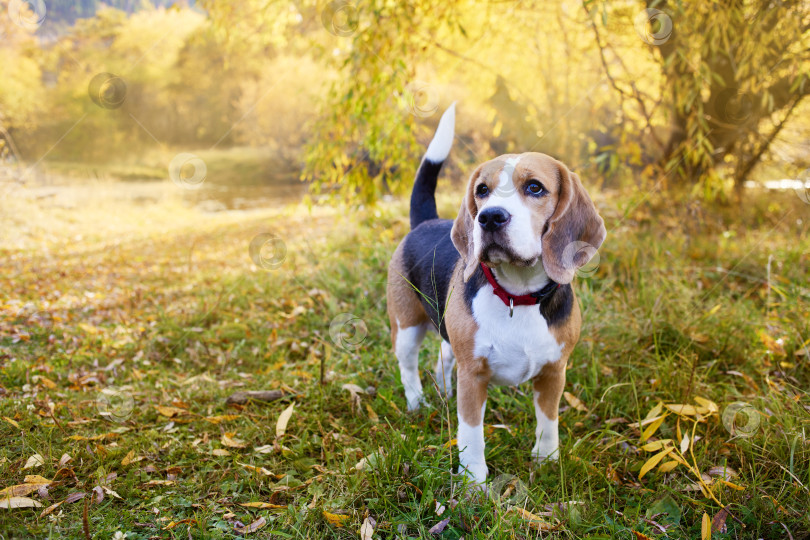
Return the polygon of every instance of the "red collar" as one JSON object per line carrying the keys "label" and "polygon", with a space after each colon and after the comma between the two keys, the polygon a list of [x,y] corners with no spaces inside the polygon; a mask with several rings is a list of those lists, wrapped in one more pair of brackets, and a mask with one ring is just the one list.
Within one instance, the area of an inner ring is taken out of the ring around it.
{"label": "red collar", "polygon": [[539,304],[540,300],[561,286],[558,283],[551,281],[539,291],[533,293],[522,295],[511,295],[497,282],[490,268],[482,263],[480,265],[487,280],[492,287],[494,294],[500,298],[506,306],[510,307],[510,318],[512,315],[512,308],[516,305],[534,305]]}

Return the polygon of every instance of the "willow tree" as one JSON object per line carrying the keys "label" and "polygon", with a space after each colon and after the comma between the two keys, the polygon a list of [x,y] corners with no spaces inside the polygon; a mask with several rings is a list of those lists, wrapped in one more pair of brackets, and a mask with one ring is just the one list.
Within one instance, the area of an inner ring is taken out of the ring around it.
{"label": "willow tree", "polygon": [[372,202],[389,190],[397,191],[400,178],[411,180],[418,164],[412,158],[418,154],[415,137],[418,120],[435,112],[438,104],[431,89],[417,82],[415,67],[430,50],[432,36],[441,29],[462,30],[456,23],[455,11],[459,1],[423,0],[411,2],[392,2],[384,0],[369,0],[356,5],[342,0],[334,0],[322,9],[320,18],[324,28],[333,36],[331,53],[340,76],[333,83],[315,131],[317,135],[307,149],[305,179],[314,181],[313,192],[364,202]]}
{"label": "willow tree", "polygon": [[[679,177],[694,183],[707,197],[712,197],[732,183],[738,190],[766,153],[773,141],[798,109],[801,102],[810,90],[810,34],[810,10],[807,3],[800,0],[728,0],[713,2],[651,1],[641,4],[626,4],[582,2],[591,16],[590,25],[602,58],[604,70],[614,90],[632,106],[645,121],[648,150],[655,155],[669,177]],[[631,18],[638,37],[658,64],[660,85],[654,92],[642,92],[636,82],[638,78],[621,58],[625,50],[613,43],[618,27],[627,28]]]}

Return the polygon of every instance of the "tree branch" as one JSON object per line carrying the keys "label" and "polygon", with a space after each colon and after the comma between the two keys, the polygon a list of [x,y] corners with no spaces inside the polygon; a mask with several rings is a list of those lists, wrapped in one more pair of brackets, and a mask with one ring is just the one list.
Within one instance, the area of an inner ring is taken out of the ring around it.
{"label": "tree branch", "polygon": [[802,93],[793,102],[783,118],[761,145],[757,153],[748,160],[742,167],[737,169],[737,173],[735,176],[735,185],[740,185],[748,176],[770,146],[773,141],[786,124],[793,112],[804,96]]}
{"label": "tree branch", "polygon": [[[632,93],[628,93],[618,86],[617,82],[611,74],[604,54],[604,50],[607,45],[602,46],[601,37],[598,28],[589,11],[585,0],[583,0],[582,5],[588,16],[589,21],[595,37],[600,59],[606,75],[612,87],[619,93],[622,98],[633,98],[639,105],[640,110],[646,122],[646,127],[650,134],[652,139],[656,144],[660,150],[664,151],[664,145],[655,132],[651,120],[651,116],[647,110],[646,105],[634,83],[629,83],[632,89]],[[615,57],[620,58],[618,54],[614,51]],[[619,60],[622,65],[626,71],[624,64]]]}

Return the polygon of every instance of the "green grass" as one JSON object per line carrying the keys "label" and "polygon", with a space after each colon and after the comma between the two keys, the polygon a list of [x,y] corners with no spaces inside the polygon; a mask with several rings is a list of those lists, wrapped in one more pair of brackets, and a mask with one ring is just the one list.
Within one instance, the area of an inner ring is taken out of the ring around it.
{"label": "green grass", "polygon": [[[694,457],[699,472],[726,465],[738,473],[727,486],[713,476],[709,490],[731,512],[721,539],[809,537],[810,477],[808,370],[810,243],[810,209],[793,196],[752,196],[743,208],[707,209],[664,202],[601,202],[609,233],[595,275],[575,283],[584,316],[583,336],[571,359],[566,390],[581,399],[588,412],[562,405],[560,462],[539,467],[529,459],[535,424],[528,387],[491,389],[487,412],[487,457],[492,479],[511,474],[527,489],[527,501],[465,496],[451,472],[457,465],[457,449],[445,444],[454,437],[455,406],[428,390],[429,408],[408,415],[390,346],[384,296],[387,259],[407,230],[406,205],[397,202],[362,211],[318,210],[311,217],[297,208],[243,216],[237,223],[196,222],[164,233],[91,249],[53,235],[59,250],[43,253],[4,251],[0,286],[0,418],[0,461],[0,488],[22,483],[27,473],[54,479],[63,453],[73,458],[47,493],[51,501],[30,493],[44,507],[0,510],[0,532],[7,538],[84,538],[82,519],[89,496],[39,518],[45,507],[105,482],[117,495],[86,506],[89,535],[109,539],[119,530],[130,538],[236,538],[235,521],[248,524],[263,516],[267,523],[250,538],[355,538],[367,515],[377,520],[376,538],[422,538],[445,517],[451,518],[440,538],[640,538],[633,531],[655,537],[700,539],[702,515],[717,515],[719,503],[692,487],[696,480],[684,466],[638,478],[642,465],[654,453],[641,450],[640,430],[629,425],[644,418],[658,402],[694,404],[695,395],[717,402],[721,414],[731,402],[745,402],[760,412],[758,426],[746,437],[733,437],[717,413],[697,424]],[[247,254],[250,240],[260,232],[272,232],[286,243],[286,257],[277,269],[259,270]],[[343,312],[358,316],[359,347],[336,345],[329,324]],[[227,406],[224,398],[238,390],[285,389],[290,395],[277,402]],[[577,501],[542,517],[559,525],[553,533],[537,533],[510,505],[517,502],[535,515],[551,512],[554,504]],[[672,438],[693,424],[670,413],[652,439]],[[123,398],[111,404],[119,422],[100,415],[102,390],[115,387]],[[439,341],[429,337],[422,352],[424,381],[436,356]],[[276,437],[278,415],[293,402],[295,407],[283,437]],[[347,514],[344,528],[328,523],[323,512]],[[354,402],[346,384],[375,388]],[[156,406],[188,410],[174,419],[161,415]],[[245,448],[223,447],[224,432],[244,442]],[[27,459],[39,452],[44,465],[23,471]],[[282,508],[256,509],[239,505],[260,500]],[[441,213],[452,216],[458,201],[447,198]],[[235,415],[219,424],[204,419],[217,415]],[[439,518],[436,502],[448,508]],[[244,466],[266,468],[270,476]]]}

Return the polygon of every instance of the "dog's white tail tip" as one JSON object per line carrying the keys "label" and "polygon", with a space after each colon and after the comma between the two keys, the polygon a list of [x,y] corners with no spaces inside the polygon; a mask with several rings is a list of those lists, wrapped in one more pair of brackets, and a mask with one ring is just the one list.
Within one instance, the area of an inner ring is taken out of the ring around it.
{"label": "dog's white tail tip", "polygon": [[455,127],[455,106],[456,102],[453,102],[443,114],[441,118],[435,134],[429,145],[425,155],[425,159],[434,163],[441,163],[446,160],[453,143]]}

